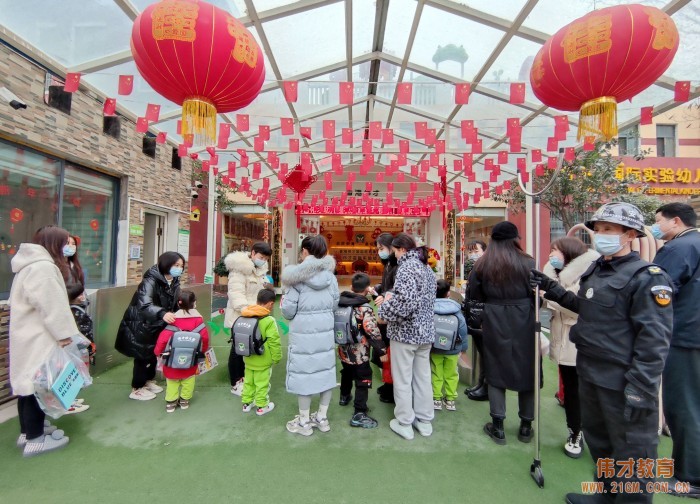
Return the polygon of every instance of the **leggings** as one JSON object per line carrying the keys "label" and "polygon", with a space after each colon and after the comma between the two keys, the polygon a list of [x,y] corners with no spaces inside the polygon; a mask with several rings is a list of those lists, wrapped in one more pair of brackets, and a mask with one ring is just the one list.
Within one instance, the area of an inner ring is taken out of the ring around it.
{"label": "leggings", "polygon": [[27,396],[19,396],[17,402],[21,433],[26,434],[26,439],[34,439],[44,435],[44,427],[45,413],[40,407],[34,394]]}
{"label": "leggings", "polygon": [[[310,411],[312,397],[311,395],[298,395],[298,402],[300,411]],[[332,396],[332,390],[328,390],[320,393],[320,399],[319,406],[327,406],[330,404]]]}

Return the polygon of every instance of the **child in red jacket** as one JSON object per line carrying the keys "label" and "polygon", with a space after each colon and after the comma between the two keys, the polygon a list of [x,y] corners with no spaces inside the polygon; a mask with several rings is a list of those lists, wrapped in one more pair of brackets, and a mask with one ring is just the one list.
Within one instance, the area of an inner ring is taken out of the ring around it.
{"label": "child in red jacket", "polygon": [[[197,366],[196,364],[186,369],[175,369],[168,366],[163,366],[163,373],[166,379],[166,413],[173,413],[178,405],[184,410],[189,407],[189,402],[193,395]],[[195,295],[192,291],[182,290],[178,300],[179,309],[175,314],[176,320],[173,325],[184,331],[192,331],[203,323],[204,319],[196,309],[196,300]],[[154,352],[159,357],[165,350],[174,332],[165,328],[158,337]],[[201,351],[205,352],[209,345],[209,337],[206,327],[200,331],[201,339]]]}

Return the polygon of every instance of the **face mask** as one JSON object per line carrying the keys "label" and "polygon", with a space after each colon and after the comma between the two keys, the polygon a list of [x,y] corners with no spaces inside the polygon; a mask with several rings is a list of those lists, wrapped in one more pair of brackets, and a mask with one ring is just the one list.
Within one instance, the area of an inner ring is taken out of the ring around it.
{"label": "face mask", "polygon": [[653,237],[658,240],[662,240],[664,235],[664,233],[660,228],[660,224],[656,223],[652,225],[650,230]]}
{"label": "face mask", "polygon": [[551,266],[555,269],[561,270],[564,266],[564,264],[563,260],[558,257],[554,256],[553,256],[549,258],[549,262]]}
{"label": "face mask", "polygon": [[72,257],[76,252],[76,246],[66,245],[63,248],[63,255],[66,257]]}
{"label": "face mask", "polygon": [[596,233],[595,236],[595,248],[601,255],[606,256],[611,256],[620,251],[623,247],[620,242],[621,235],[608,235]]}
{"label": "face mask", "polygon": [[378,256],[383,260],[387,260],[390,256],[391,254],[392,253],[384,250],[382,250],[378,252]]}
{"label": "face mask", "polygon": [[267,261],[260,259],[253,259],[253,262],[256,268],[261,268],[266,265],[267,265]]}
{"label": "face mask", "polygon": [[480,254],[476,253],[471,253],[473,254],[469,254],[468,257],[470,260],[475,261],[480,258]]}
{"label": "face mask", "polygon": [[181,276],[183,272],[183,268],[173,267],[171,267],[169,271],[169,273],[172,277],[176,278]]}

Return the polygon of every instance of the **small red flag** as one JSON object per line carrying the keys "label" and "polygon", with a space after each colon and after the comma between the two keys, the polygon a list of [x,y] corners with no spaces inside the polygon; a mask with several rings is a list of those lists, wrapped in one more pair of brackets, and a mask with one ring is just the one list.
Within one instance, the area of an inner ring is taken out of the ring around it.
{"label": "small red flag", "polygon": [[495,171],[492,171],[490,174],[490,182],[497,182],[499,173]]}
{"label": "small red flag", "polygon": [[262,137],[258,136],[254,138],[254,150],[259,152],[265,150],[265,143]]}
{"label": "small red flag", "polygon": [[402,82],[397,84],[397,104],[411,104],[412,100],[412,83]]}
{"label": "small red flag", "polygon": [[509,100],[511,104],[520,104],[524,103],[525,99],[525,83],[511,83],[510,86],[510,100]]}
{"label": "small red flag", "polygon": [[564,153],[564,158],[565,160],[570,162],[574,161],[576,156],[575,153],[575,149],[572,147],[566,147]]}
{"label": "small red flag", "polygon": [[540,149],[533,149],[531,152],[531,161],[534,163],[538,163],[542,161],[542,154]]}
{"label": "small red flag", "polygon": [[352,145],[353,143],[353,132],[352,128],[342,128],[342,143],[346,145]]}
{"label": "small red flag", "polygon": [[236,166],[236,162],[234,161],[229,161],[228,164],[228,176],[230,179],[234,179],[235,177]]}
{"label": "small red flag", "polygon": [[354,82],[339,82],[339,103],[342,104],[349,105],[353,104],[354,94]]}
{"label": "small red flag", "polygon": [[133,75],[119,75],[118,92],[119,95],[130,95],[133,90],[133,83],[134,79]]}
{"label": "small red flag", "polygon": [[237,114],[236,117],[237,125],[237,129],[242,132],[249,131],[250,128],[249,123],[249,115],[247,114]]}
{"label": "small red flag", "polygon": [[677,102],[685,102],[689,100],[690,90],[690,81],[676,81],[674,89],[674,100]]}
{"label": "small red flag", "polygon": [[372,140],[381,140],[382,121],[371,121],[369,124],[368,138]]}
{"label": "small red flag", "polygon": [[209,160],[210,165],[213,166],[217,166],[219,161],[219,159],[218,155],[212,155]]}
{"label": "small red flag", "polygon": [[499,151],[498,154],[498,163],[501,164],[507,164],[508,162],[508,152],[506,151]]}
{"label": "small red flag", "polygon": [[537,164],[535,170],[535,176],[539,176],[538,177],[544,176],[545,171],[544,169],[544,165],[540,164]]}
{"label": "small red flag", "polygon": [[160,109],[160,105],[156,104],[150,104],[150,102],[147,106],[145,116],[148,121],[153,122],[157,122],[159,118]]}
{"label": "small red flag", "polygon": [[203,160],[201,164],[201,171],[204,172],[209,172],[210,164],[211,163],[207,160]]}
{"label": "small red flag", "polygon": [[415,133],[416,139],[424,139],[427,129],[427,122],[415,122]]}
{"label": "small red flag", "polygon": [[517,169],[520,171],[525,171],[527,167],[526,164],[526,158],[522,157],[518,157],[516,163]]}
{"label": "small red flag", "polygon": [[530,176],[528,171],[524,171],[526,172],[521,173],[520,177],[523,184],[527,184],[529,182]]}
{"label": "small red flag", "polygon": [[407,154],[409,150],[409,141],[407,140],[399,140],[399,152],[402,154]]}
{"label": "small red flag", "polygon": [[507,136],[517,135],[521,132],[521,128],[519,118],[507,118]]}
{"label": "small red flag", "polygon": [[284,81],[283,84],[283,90],[286,102],[296,102],[298,98],[298,82],[294,81]]}
{"label": "small red flag", "polygon": [[264,142],[265,141],[269,141],[270,139],[270,126],[268,125],[259,125],[259,131],[258,136],[262,138]]}
{"label": "small red flag", "polygon": [[464,171],[465,173],[469,173],[472,171],[473,167],[473,155],[470,153],[464,153],[462,157],[463,157],[463,165]]}
{"label": "small red flag", "polygon": [[641,110],[641,114],[640,125],[647,125],[652,124],[653,120],[653,106],[649,106],[647,107],[642,107]]}
{"label": "small red flag", "polygon": [[81,77],[81,73],[67,73],[66,76],[64,86],[64,91],[72,93],[78,90],[80,82]]}
{"label": "small red flag", "polygon": [[187,156],[187,151],[188,149],[186,145],[184,144],[179,144],[178,147],[178,155],[179,157],[183,157]]}
{"label": "small red flag", "polygon": [[167,143],[166,142],[167,136],[167,132],[159,132],[157,135],[156,139],[156,143],[161,144]]}
{"label": "small red flag", "polygon": [[182,120],[177,120],[176,127],[176,133],[179,135],[183,134],[182,133]]}
{"label": "small red flag", "polygon": [[455,104],[462,105],[468,104],[469,97],[470,93],[470,83],[456,83],[455,86]]}
{"label": "small red flag", "polygon": [[299,152],[300,141],[301,140],[293,138],[289,140],[289,146],[290,152]]}
{"label": "small red flag", "polygon": [[385,145],[388,144],[393,144],[394,142],[394,134],[393,129],[389,128],[390,129],[383,129],[382,132],[382,141]]}
{"label": "small red flag", "polygon": [[444,154],[445,152],[445,140],[436,140],[435,145],[435,150],[436,154]]}
{"label": "small red flag", "polygon": [[224,147],[218,147],[223,148],[228,145],[228,141],[230,134],[231,124],[227,123],[221,123],[219,126],[218,144],[224,144]]}
{"label": "small red flag", "polygon": [[137,118],[136,127],[136,131],[140,133],[146,133],[148,130],[148,120],[144,117],[139,117]]}
{"label": "small red flag", "polygon": [[522,146],[520,137],[513,136],[510,141],[510,149],[509,149],[511,153],[518,153],[522,151]]}
{"label": "small red flag", "polygon": [[300,136],[310,140],[311,138],[311,127],[300,127]]}
{"label": "small red flag", "polygon": [[370,140],[362,140],[362,153],[364,154],[368,154],[372,152],[372,141]]}
{"label": "small red flag", "polygon": [[426,131],[424,140],[426,145],[431,146],[435,145],[436,139],[436,130],[434,129],[427,129]]}
{"label": "small red flag", "polygon": [[462,172],[463,168],[463,164],[462,160],[458,159],[454,159],[453,162],[453,168],[455,172]]}
{"label": "small red flag", "polygon": [[483,150],[482,144],[483,140],[476,140],[478,141],[472,143],[472,154],[481,154]]}
{"label": "small red flag", "polygon": [[294,125],[293,118],[282,118],[280,119],[281,123],[281,134],[285,136],[293,135],[294,133]]}
{"label": "small red flag", "polygon": [[595,136],[586,136],[584,137],[584,141],[583,150],[586,151],[593,151],[595,148]]}
{"label": "small red flag", "polygon": [[194,134],[190,133],[183,136],[183,143],[189,148],[193,146]]}
{"label": "small red flag", "polygon": [[438,166],[439,164],[439,155],[435,153],[431,153],[429,156],[429,160],[427,163],[425,160],[421,161],[421,168],[425,171],[429,171],[429,167],[432,166]]}
{"label": "small red flag", "polygon": [[325,143],[325,152],[328,153],[334,153],[335,151],[335,140],[333,139],[327,139]]}
{"label": "small red flag", "polygon": [[106,99],[103,106],[103,114],[106,116],[110,116],[115,115],[116,109],[116,99],[114,98],[106,98]]}
{"label": "small red flag", "polygon": [[336,125],[335,120],[323,120],[323,134],[324,138],[329,139],[335,138],[336,134]]}
{"label": "small red flag", "polygon": [[557,166],[558,156],[548,156],[547,161],[547,168],[551,169],[555,169]]}
{"label": "small red flag", "polygon": [[547,141],[547,151],[550,152],[556,152],[558,149],[558,142],[557,138],[553,137],[549,137]]}

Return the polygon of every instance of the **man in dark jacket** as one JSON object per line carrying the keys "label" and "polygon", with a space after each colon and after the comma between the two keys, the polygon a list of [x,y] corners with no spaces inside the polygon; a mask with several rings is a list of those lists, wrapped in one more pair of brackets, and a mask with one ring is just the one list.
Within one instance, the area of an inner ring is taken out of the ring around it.
{"label": "man in dark jacket", "polygon": [[[665,418],[670,430],[673,441],[674,477],[691,485],[690,493],[700,499],[700,311],[697,304],[700,297],[700,234],[696,230],[697,216],[691,205],[680,203],[670,203],[660,207],[656,213],[656,221],[651,230],[656,239],[668,240],[658,252],[654,262],[665,269],[673,281],[674,292],[673,311],[674,318],[671,344],[663,375],[663,402]],[[672,483],[669,490],[674,491],[675,487]]]}
{"label": "man in dark jacket", "polygon": [[[658,395],[661,376],[668,351],[673,321],[671,280],[661,268],[642,260],[630,247],[634,238],[645,236],[643,217],[638,208],[628,203],[608,203],[597,210],[586,226],[595,231],[595,248],[603,256],[590,266],[581,278],[578,294],[567,291],[556,282],[545,275],[533,270],[534,282],[546,291],[545,297],[578,314],[578,323],[571,328],[570,339],[576,344],[583,432],[592,457],[597,466],[597,480],[604,483],[606,493],[593,495],[567,494],[566,501],[570,504],[617,502],[651,503],[653,494],[646,493],[647,484],[654,481],[653,461],[650,470],[638,462],[657,459],[658,431]],[[628,471],[621,464],[634,459],[636,466]],[[619,489],[635,488],[635,493],[619,493]]]}

